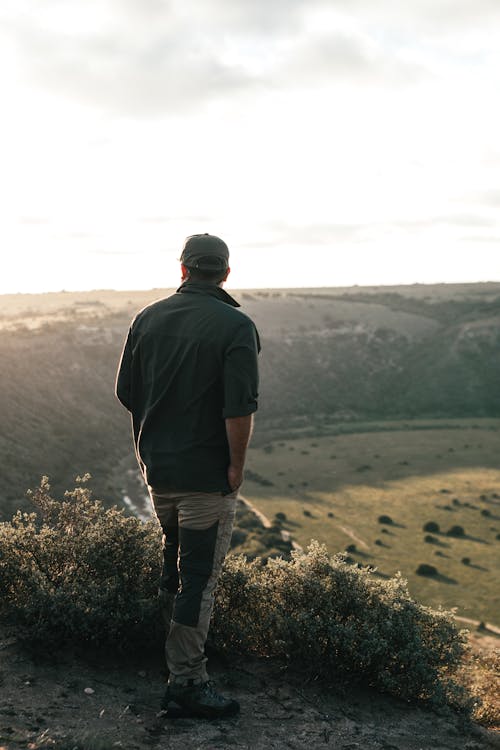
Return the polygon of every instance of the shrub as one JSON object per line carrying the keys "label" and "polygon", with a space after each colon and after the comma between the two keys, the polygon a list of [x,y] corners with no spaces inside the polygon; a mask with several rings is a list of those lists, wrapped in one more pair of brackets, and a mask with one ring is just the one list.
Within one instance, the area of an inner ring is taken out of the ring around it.
{"label": "shrub", "polygon": [[274,486],[274,483],[257,473],[249,469],[245,469],[245,479],[255,482],[262,486]]}
{"label": "shrub", "polygon": [[440,528],[438,523],[433,521],[429,521],[423,526],[423,530],[427,532],[434,533],[438,533],[440,532]]}
{"label": "shrub", "polygon": [[285,513],[280,511],[275,514],[275,517],[278,521],[283,522],[287,520],[287,517]]}
{"label": "shrub", "polygon": [[438,539],[435,537],[429,534],[427,534],[424,538],[424,542],[427,543],[433,544],[438,542]]}
{"label": "shrub", "polygon": [[378,517],[378,522],[382,524],[391,525],[393,524],[393,521],[391,517],[387,515],[382,515]]}
{"label": "shrub", "polygon": [[406,583],[399,574],[388,580],[377,579],[365,569],[346,564],[345,554],[329,557],[325,547],[313,541],[306,554],[293,551],[289,562],[281,559],[269,560],[265,566],[258,559],[249,564],[241,555],[228,558],[217,590],[212,633],[215,645],[248,654],[281,657],[310,677],[322,679],[328,683],[361,682],[405,699],[416,698],[439,702],[455,694],[451,676],[465,648],[464,631],[459,631],[448,612],[434,611],[415,602],[409,595]]}
{"label": "shrub", "polygon": [[463,527],[459,525],[453,525],[447,532],[447,536],[457,537],[461,537],[465,536],[465,531]]}
{"label": "shrub", "polygon": [[18,512],[11,521],[0,525],[0,616],[19,627],[21,636],[30,641],[65,643],[71,641],[78,643],[90,642],[96,645],[126,645],[154,634],[156,620],[156,592],[160,571],[161,539],[159,526],[154,522],[143,523],[136,518],[125,516],[122,510],[104,508],[100,502],[92,500],[90,489],[81,486],[66,494],[63,501],[52,499],[48,479],[44,477],[39,488],[29,494],[40,514]]}
{"label": "shrub", "polygon": [[472,560],[468,557],[465,557],[461,559],[462,564],[463,564],[467,566],[470,565],[471,561]]}
{"label": "shrub", "polygon": [[432,565],[428,564],[420,564],[415,572],[419,575],[424,576],[434,576],[438,575],[438,571],[436,567]]}
{"label": "shrub", "polygon": [[231,541],[231,547],[239,546],[245,542],[248,536],[248,532],[238,527],[235,527],[232,532]]}

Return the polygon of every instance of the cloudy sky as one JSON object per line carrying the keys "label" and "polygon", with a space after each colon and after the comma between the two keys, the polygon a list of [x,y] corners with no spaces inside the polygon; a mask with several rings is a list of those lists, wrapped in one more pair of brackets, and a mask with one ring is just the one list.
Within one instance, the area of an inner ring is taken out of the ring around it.
{"label": "cloudy sky", "polygon": [[0,11],[0,78],[2,109],[0,144],[0,237],[3,257],[0,292],[103,288],[146,288],[175,285],[179,278],[178,259],[185,235],[208,231],[222,236],[231,247],[231,287],[310,286],[500,280],[500,3],[496,0],[193,0],[2,0]]}

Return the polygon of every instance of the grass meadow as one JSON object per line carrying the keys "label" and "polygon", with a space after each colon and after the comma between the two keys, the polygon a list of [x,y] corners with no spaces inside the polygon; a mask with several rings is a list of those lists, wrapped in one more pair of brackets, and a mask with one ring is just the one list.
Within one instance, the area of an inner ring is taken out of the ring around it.
{"label": "grass meadow", "polygon": [[[500,547],[500,419],[451,420],[447,419],[410,423],[381,423],[378,433],[371,424],[369,432],[318,437],[293,437],[250,449],[248,464],[254,478],[245,482],[244,495],[271,520],[277,512],[287,515],[282,527],[304,548],[312,538],[326,544],[330,553],[348,550],[350,556],[360,564],[376,566],[379,575],[390,576],[399,571],[407,578],[412,595],[421,602],[432,606],[457,607],[457,615],[500,625],[500,592],[498,584]],[[438,573],[427,577],[415,573],[420,564],[433,565]],[[462,526],[464,536],[450,536],[447,532],[454,526]],[[430,533],[423,528],[429,522],[437,523],[440,531]],[[380,516],[388,516],[393,523],[380,523]]]}

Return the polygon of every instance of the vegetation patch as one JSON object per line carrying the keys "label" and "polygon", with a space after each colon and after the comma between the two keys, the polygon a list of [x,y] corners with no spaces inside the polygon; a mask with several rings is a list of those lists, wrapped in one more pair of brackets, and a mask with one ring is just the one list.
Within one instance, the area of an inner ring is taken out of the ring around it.
{"label": "vegetation patch", "polygon": [[[313,542],[306,553],[293,552],[289,561],[279,558],[249,562],[241,555],[228,556],[217,592],[212,634],[215,645],[241,653],[280,658],[312,677],[331,683],[362,681],[380,690],[407,699],[457,703],[465,699],[452,676],[465,650],[465,632],[458,630],[449,612],[424,607],[411,598],[402,576],[380,581],[365,568],[348,565],[344,554],[330,558],[325,547]],[[160,569],[160,527],[154,522],[144,523],[114,508],[106,509],[81,485],[60,500],[52,499],[46,477],[31,497],[39,513],[18,513],[11,522],[0,523],[0,587],[4,593],[0,605],[0,619],[16,625],[19,634],[28,642],[45,646],[67,642],[125,649],[139,642],[154,642],[157,632],[156,588]]]}
{"label": "vegetation patch", "polygon": [[391,525],[394,523],[391,517],[387,515],[382,515],[378,517],[378,521],[380,524]]}
{"label": "vegetation patch", "polygon": [[215,645],[250,654],[281,657],[309,676],[335,684],[359,681],[405,699],[419,699],[437,702],[458,700],[459,690],[450,678],[464,651],[464,632],[457,630],[449,612],[432,610],[417,603],[409,595],[405,580],[398,575],[388,580],[378,580],[367,569],[346,564],[346,556],[341,554],[330,558],[325,547],[313,541],[306,554],[293,552],[289,562],[282,559],[269,560],[265,566],[258,560],[248,563],[244,557],[235,556],[228,559],[218,588],[214,624]]}
{"label": "vegetation patch", "polygon": [[256,483],[262,486],[267,487],[273,487],[273,482],[262,476],[256,472],[249,469],[245,469],[245,479]]}
{"label": "vegetation patch", "polygon": [[465,536],[465,532],[464,528],[460,525],[453,525],[447,532],[447,536],[455,537],[459,538]]}
{"label": "vegetation patch", "polygon": [[438,571],[436,567],[432,565],[423,563],[418,566],[416,572],[418,575],[425,576],[434,577],[438,575]]}
{"label": "vegetation patch", "polygon": [[438,523],[433,521],[429,521],[423,526],[423,530],[432,533],[439,533],[440,531],[440,527]]}
{"label": "vegetation patch", "polygon": [[160,572],[161,538],[159,525],[154,522],[144,523],[116,508],[105,509],[101,503],[92,499],[89,488],[80,485],[61,501],[51,498],[48,480],[44,477],[39,488],[29,495],[39,513],[17,513],[10,522],[0,523],[0,589],[3,593],[0,603],[0,617],[17,625],[21,636],[30,642],[51,643],[90,643],[100,646],[122,647],[155,637],[156,609],[156,591]]}

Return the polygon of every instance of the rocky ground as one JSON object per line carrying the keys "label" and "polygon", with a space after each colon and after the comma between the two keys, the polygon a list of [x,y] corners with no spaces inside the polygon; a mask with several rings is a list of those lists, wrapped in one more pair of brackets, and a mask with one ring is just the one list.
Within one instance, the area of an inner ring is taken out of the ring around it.
{"label": "rocky ground", "polygon": [[212,722],[187,718],[171,718],[159,709],[166,681],[160,654],[127,654],[120,659],[95,655],[78,658],[67,653],[48,655],[29,654],[20,647],[14,635],[4,632],[0,638],[0,750],[52,748],[59,750],[157,749],[210,750],[240,749],[267,750],[272,748],[358,750],[479,750],[500,747],[500,732],[465,722],[452,712],[437,714],[421,706],[415,706],[363,689],[340,693],[330,692],[314,683],[305,684],[299,675],[286,672],[277,664],[255,660],[243,660],[229,664],[212,655],[210,662],[211,671],[220,690],[241,702],[241,713],[238,718]]}

